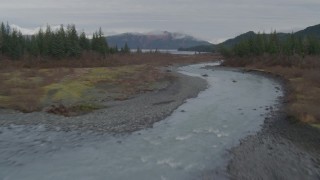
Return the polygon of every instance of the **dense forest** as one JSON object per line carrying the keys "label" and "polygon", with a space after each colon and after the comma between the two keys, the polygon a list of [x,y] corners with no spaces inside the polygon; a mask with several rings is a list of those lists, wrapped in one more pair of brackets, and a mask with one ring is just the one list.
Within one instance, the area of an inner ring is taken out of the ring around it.
{"label": "dense forest", "polygon": [[81,56],[85,52],[94,53],[99,54],[102,58],[109,54],[120,53],[129,53],[130,51],[127,45],[119,50],[118,47],[109,47],[101,28],[97,31],[93,33],[92,39],[87,38],[86,34],[83,32],[79,34],[76,29],[75,25],[67,25],[66,29],[62,24],[58,30],[53,31],[49,25],[44,32],[41,28],[35,35],[25,36],[21,32],[11,28],[8,24],[1,23],[0,32],[0,58],[3,58],[16,60],[32,58],[38,57],[43,58],[59,59],[64,58],[76,58]]}
{"label": "dense forest", "polygon": [[284,37],[275,32],[269,34],[262,33],[254,34],[247,38],[242,40],[230,48],[222,46],[221,45],[219,49],[222,54],[227,57],[234,56],[239,57],[243,57],[258,56],[266,54],[275,55],[284,55],[289,56],[298,55],[304,57],[307,55],[320,55],[320,39],[316,37],[311,35],[307,36],[300,36],[292,33],[288,36]]}

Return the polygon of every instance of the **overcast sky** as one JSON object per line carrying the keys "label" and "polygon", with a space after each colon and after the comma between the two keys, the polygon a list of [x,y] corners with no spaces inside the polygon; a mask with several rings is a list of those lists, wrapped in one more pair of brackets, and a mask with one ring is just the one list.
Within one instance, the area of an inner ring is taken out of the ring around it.
{"label": "overcast sky", "polygon": [[47,24],[53,25],[66,24],[70,23],[75,24],[78,29],[83,29],[90,34],[101,26],[106,35],[127,32],[146,32],[164,30],[172,32],[183,32],[211,42],[217,42],[240,34],[250,30],[270,32],[275,29],[279,31],[290,31],[299,29],[320,23],[320,0],[0,0],[0,21],[8,22],[14,24],[27,28],[33,28]]}

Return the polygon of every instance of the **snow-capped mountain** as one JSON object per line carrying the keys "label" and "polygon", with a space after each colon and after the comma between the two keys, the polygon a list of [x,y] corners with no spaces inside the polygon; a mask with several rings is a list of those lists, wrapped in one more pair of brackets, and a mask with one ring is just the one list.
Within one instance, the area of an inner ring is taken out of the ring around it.
{"label": "snow-capped mountain", "polygon": [[127,43],[129,47],[135,49],[135,48],[150,49],[173,49],[184,48],[201,45],[209,45],[210,43],[206,41],[200,40],[196,38],[186,34],[180,33],[175,32],[173,33],[166,31],[153,31],[155,32],[143,33],[126,33],[117,35],[109,36],[108,35],[107,40],[110,46],[114,46],[123,47],[125,43]]}
{"label": "snow-capped mountain", "polygon": [[[40,28],[41,29],[44,31],[46,31],[47,27],[46,25],[44,26],[34,28],[30,29],[28,28],[24,28],[14,24],[11,24],[10,27],[11,28],[21,32],[24,35],[33,35],[39,32]],[[60,27],[60,25],[56,26],[50,26],[51,30],[54,31],[59,29]]]}

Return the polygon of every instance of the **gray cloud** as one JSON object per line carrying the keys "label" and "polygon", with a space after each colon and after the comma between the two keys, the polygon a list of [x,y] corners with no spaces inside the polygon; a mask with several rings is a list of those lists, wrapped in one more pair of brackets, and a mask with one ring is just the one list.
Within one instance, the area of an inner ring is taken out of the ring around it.
{"label": "gray cloud", "polygon": [[0,20],[5,21],[25,27],[30,28],[40,26],[44,24],[63,24],[72,23],[76,24],[79,29],[83,29],[88,32],[92,32],[101,26],[107,34],[131,31],[141,32],[159,30],[178,31],[188,33],[210,41],[217,41],[234,36],[249,30],[270,32],[273,29],[289,31],[320,23],[319,21],[320,13],[320,0],[271,0],[267,1],[261,0],[201,0],[197,1],[191,0],[109,0],[30,0],[26,1],[16,0],[0,0]]}

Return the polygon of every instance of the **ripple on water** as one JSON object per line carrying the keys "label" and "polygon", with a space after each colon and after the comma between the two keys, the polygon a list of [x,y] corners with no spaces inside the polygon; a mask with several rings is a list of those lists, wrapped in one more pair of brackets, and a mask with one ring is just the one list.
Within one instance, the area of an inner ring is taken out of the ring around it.
{"label": "ripple on water", "polygon": [[192,136],[190,133],[189,135],[183,136],[177,136],[175,139],[179,141],[183,141],[188,139],[192,137]]}

